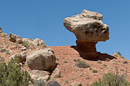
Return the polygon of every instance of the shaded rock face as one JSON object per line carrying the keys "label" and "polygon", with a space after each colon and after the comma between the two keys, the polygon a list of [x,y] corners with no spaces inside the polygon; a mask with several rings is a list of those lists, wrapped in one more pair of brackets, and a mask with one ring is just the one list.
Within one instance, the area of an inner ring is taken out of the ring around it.
{"label": "shaded rock face", "polygon": [[56,68],[55,69],[52,73],[51,78],[60,78],[61,77],[61,73],[60,69]]}
{"label": "shaded rock face", "polygon": [[56,66],[56,60],[55,56],[53,52],[50,48],[46,48],[32,52],[30,55],[27,56],[26,60],[28,65],[30,69],[35,70],[47,70],[45,71],[53,70]]}
{"label": "shaded rock face", "polygon": [[10,36],[10,41],[13,42],[17,42],[17,38],[18,39],[21,37],[19,36],[18,36],[12,33],[11,32],[9,38]]}
{"label": "shaded rock face", "polygon": [[0,33],[2,33],[2,28],[0,26]]}
{"label": "shaded rock face", "polygon": [[79,50],[83,51],[82,52],[84,51],[84,53],[88,53],[88,55],[86,54],[85,56],[96,58],[99,55],[96,52],[96,47],[95,47],[97,42],[100,41],[105,41],[109,39],[109,27],[105,24],[102,22],[102,17],[104,17],[100,14],[99,13],[86,10],[83,10],[82,13],[75,16],[65,18],[64,21],[64,26],[70,31],[74,33],[77,39],[76,43]]}

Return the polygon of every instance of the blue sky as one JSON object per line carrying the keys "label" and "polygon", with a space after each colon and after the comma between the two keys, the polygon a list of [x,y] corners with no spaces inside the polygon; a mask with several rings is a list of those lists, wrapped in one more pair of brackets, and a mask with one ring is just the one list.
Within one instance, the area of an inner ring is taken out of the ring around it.
{"label": "blue sky", "polygon": [[130,59],[130,26],[129,28],[130,22],[130,0],[1,0],[0,3],[0,25],[5,33],[9,33],[12,32],[16,34],[21,36],[21,37],[34,39],[35,38],[39,38],[45,41],[48,46],[60,46],[71,45],[75,45],[76,38],[75,38],[74,34],[65,29],[64,25],[63,27],[63,22],[64,18],[69,17],[73,15],[79,14],[85,9],[92,11],[98,12],[104,15],[103,18],[103,22],[107,24],[109,26],[110,30],[110,38],[108,41],[104,42],[99,42],[97,45],[97,51],[99,51],[104,53],[113,54],[111,53],[120,51],[124,57],[125,56],[128,59]]}

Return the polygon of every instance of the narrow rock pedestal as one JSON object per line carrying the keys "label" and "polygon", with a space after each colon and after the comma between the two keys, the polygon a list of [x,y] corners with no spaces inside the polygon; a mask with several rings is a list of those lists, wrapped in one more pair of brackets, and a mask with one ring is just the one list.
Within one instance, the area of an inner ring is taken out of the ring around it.
{"label": "narrow rock pedestal", "polygon": [[79,40],[76,41],[78,52],[79,50],[80,54],[83,58],[89,59],[93,59],[97,58],[99,54],[97,53],[96,48],[96,43],[98,42],[94,42],[82,41],[77,41]]}

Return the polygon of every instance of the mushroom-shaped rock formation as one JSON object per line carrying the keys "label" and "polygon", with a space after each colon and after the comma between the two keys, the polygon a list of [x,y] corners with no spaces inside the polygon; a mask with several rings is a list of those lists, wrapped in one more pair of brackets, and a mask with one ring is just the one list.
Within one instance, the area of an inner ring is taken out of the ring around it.
{"label": "mushroom-shaped rock formation", "polygon": [[103,15],[99,14],[99,13],[86,10],[83,10],[82,13],[74,16],[65,18],[64,21],[64,26],[70,31],[74,33],[77,39],[77,41],[76,42],[78,51],[80,51],[80,55],[85,57],[86,58],[97,58],[99,54],[99,53],[96,52],[96,43],[99,41],[105,41],[109,39],[109,27],[105,24],[102,22],[102,19]]}

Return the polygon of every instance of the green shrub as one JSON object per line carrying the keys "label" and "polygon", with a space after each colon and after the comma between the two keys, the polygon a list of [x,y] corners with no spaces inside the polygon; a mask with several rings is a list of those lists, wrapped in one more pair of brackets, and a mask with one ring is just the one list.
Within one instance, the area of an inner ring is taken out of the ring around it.
{"label": "green shrub", "polygon": [[6,52],[6,49],[4,48],[0,50],[2,51],[0,52]]}
{"label": "green shrub", "polygon": [[64,61],[64,63],[68,63],[68,61]]}
{"label": "green shrub", "polygon": [[94,73],[98,73],[98,71],[94,69],[93,72]]}
{"label": "green shrub", "polygon": [[22,47],[23,46],[27,48],[29,48],[29,43],[25,41],[22,43]]}
{"label": "green shrub", "polygon": [[28,86],[29,85],[30,77],[27,71],[23,71],[22,72],[21,67],[18,62],[19,60],[16,58],[14,58],[10,60],[10,63],[9,61],[7,65],[5,62],[0,63],[0,86]]}
{"label": "green shrub", "polygon": [[79,60],[75,62],[77,63],[75,65],[80,68],[86,68],[90,67],[90,65],[84,61]]}
{"label": "green shrub", "polygon": [[107,67],[107,65],[105,64],[102,65],[105,67]]}
{"label": "green shrub", "polygon": [[120,56],[121,56],[123,55],[119,52],[116,53]]}
{"label": "green shrub", "polygon": [[121,56],[123,55],[119,52],[116,53],[122,58],[126,58],[123,56]]}
{"label": "green shrub", "polygon": [[37,80],[36,79],[35,84],[34,86],[45,86],[45,82],[44,81],[40,79],[41,80]]}
{"label": "green shrub", "polygon": [[0,63],[5,61],[4,57],[1,57],[0,55]]}
{"label": "green shrub", "polygon": [[99,79],[98,83],[97,81],[90,85],[93,86],[130,86],[130,83],[128,81],[127,82],[123,76],[117,75],[110,73],[108,73],[104,75],[102,79],[103,80]]}

